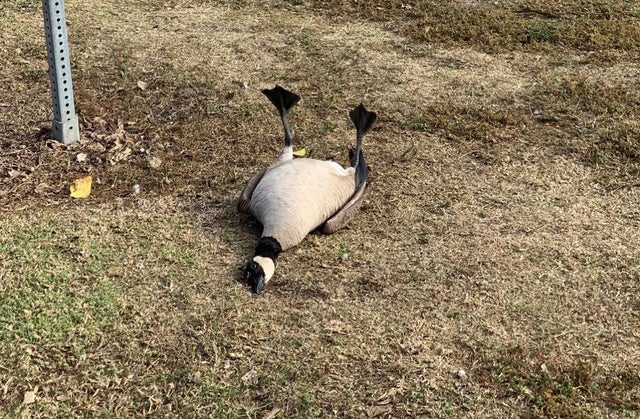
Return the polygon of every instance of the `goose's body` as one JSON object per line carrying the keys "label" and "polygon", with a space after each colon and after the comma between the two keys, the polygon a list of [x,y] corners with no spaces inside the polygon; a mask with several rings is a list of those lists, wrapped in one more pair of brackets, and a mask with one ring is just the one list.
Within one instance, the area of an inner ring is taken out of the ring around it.
{"label": "goose's body", "polygon": [[355,172],[353,168],[345,169],[335,162],[312,159],[294,159],[279,162],[267,170],[253,192],[249,205],[250,212],[264,227],[262,237],[273,237],[279,241],[283,251],[300,243],[306,235],[324,223],[348,202],[354,192]]}
{"label": "goose's body", "polygon": [[344,168],[335,162],[312,159],[293,159],[291,136],[287,120],[287,112],[300,98],[276,85],[275,89],[263,91],[280,111],[285,130],[285,146],[280,156],[274,164],[254,176],[243,190],[238,201],[238,211],[252,214],[264,227],[261,238],[258,243],[253,260],[248,263],[246,271],[255,292],[259,292],[275,271],[275,260],[281,251],[288,249],[300,243],[308,233],[322,226],[322,232],[332,233],[344,227],[355,214],[362,202],[367,185],[368,174],[361,148],[361,139],[375,119],[375,113],[366,111],[362,105],[352,111],[350,115],[358,131],[357,148],[350,156],[352,167]]}

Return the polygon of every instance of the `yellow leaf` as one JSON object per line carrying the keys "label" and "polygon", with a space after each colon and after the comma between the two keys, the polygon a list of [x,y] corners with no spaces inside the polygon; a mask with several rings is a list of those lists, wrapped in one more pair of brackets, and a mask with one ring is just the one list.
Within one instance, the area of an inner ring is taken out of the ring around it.
{"label": "yellow leaf", "polygon": [[92,176],[86,176],[86,177],[78,179],[70,185],[70,192],[71,192],[70,196],[76,198],[85,198],[89,196],[91,192]]}
{"label": "yellow leaf", "polygon": [[303,148],[299,150],[293,152],[293,155],[297,157],[304,157],[306,154],[306,148]]}

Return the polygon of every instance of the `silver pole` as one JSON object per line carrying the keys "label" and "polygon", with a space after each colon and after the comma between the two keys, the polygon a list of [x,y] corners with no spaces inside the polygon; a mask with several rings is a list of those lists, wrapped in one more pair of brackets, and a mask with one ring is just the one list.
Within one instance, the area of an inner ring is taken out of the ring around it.
{"label": "silver pole", "polygon": [[75,110],[67,34],[66,21],[64,9],[64,0],[42,0],[45,26],[45,31],[53,105],[53,111],[52,132],[55,139],[66,144],[73,143],[79,139],[79,129],[78,120]]}

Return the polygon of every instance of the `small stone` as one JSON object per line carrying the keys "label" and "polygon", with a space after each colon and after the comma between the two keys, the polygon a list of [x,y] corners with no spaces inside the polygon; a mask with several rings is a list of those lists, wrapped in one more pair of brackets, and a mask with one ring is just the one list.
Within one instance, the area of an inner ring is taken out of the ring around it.
{"label": "small stone", "polygon": [[465,379],[466,377],[466,372],[461,367],[456,373],[457,377],[460,379]]}
{"label": "small stone", "polygon": [[76,160],[79,162],[83,162],[87,160],[87,154],[85,153],[78,153],[76,156]]}
{"label": "small stone", "polygon": [[160,167],[162,163],[162,161],[160,158],[153,156],[154,157],[150,157],[148,161],[150,167],[155,169],[156,168]]}
{"label": "small stone", "polygon": [[548,370],[546,365],[544,362],[542,365],[541,363],[540,370],[543,375],[544,375],[548,374]]}
{"label": "small stone", "polygon": [[349,255],[349,253],[347,252],[345,252],[341,254],[340,259],[342,261],[346,261],[348,259]]}
{"label": "small stone", "polygon": [[148,83],[143,81],[138,81],[137,83],[137,87],[141,90],[143,91],[147,89],[148,85]]}
{"label": "small stone", "polygon": [[133,188],[135,194],[139,194],[140,192],[140,186],[139,184],[135,184],[134,183]]}
{"label": "small stone", "polygon": [[28,391],[24,393],[23,402],[23,404],[31,404],[35,402],[36,394],[34,391]]}

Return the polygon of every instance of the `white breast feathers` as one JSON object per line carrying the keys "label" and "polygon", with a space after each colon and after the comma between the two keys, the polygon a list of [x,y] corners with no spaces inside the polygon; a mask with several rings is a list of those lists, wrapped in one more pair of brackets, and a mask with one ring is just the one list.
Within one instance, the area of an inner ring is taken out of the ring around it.
{"label": "white breast feathers", "polygon": [[297,244],[311,231],[318,227],[346,203],[354,192],[355,180],[353,168],[345,169],[335,162],[310,159],[296,159],[277,163],[268,170],[252,194],[250,204],[250,211],[264,226],[263,236],[270,236],[277,239],[284,250]]}

